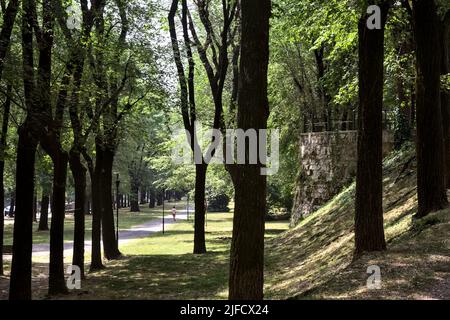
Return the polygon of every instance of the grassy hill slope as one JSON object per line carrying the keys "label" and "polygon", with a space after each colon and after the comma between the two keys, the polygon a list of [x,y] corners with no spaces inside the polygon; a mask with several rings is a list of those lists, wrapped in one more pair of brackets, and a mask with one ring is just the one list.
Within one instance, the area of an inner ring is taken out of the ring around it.
{"label": "grassy hill slope", "polygon": [[[413,147],[409,146],[390,155],[384,162],[384,215],[386,239],[388,243],[388,252],[369,254],[352,263],[354,242],[353,225],[355,188],[354,184],[344,190],[325,206],[302,221],[296,227],[269,241],[266,247],[266,297],[278,299],[292,298],[299,299],[323,298],[328,299],[426,299],[450,298],[450,209],[434,213],[419,221],[413,221],[412,217],[417,208],[415,153]],[[366,288],[367,267],[371,265],[378,265],[381,269],[382,289],[370,290]]]}

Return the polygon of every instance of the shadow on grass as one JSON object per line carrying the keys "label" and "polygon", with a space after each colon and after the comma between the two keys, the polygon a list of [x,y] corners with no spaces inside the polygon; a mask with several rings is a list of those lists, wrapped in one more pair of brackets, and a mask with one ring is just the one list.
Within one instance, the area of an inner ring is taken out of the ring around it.
{"label": "shadow on grass", "polygon": [[[218,294],[226,288],[228,277],[228,255],[223,252],[210,252],[203,255],[181,254],[183,255],[132,256],[123,261],[119,261],[116,265],[109,265],[106,271],[91,275],[86,289],[91,292],[95,292],[95,296],[85,298],[96,299],[186,299],[219,298]],[[212,292],[216,292],[216,297],[211,297]]]}

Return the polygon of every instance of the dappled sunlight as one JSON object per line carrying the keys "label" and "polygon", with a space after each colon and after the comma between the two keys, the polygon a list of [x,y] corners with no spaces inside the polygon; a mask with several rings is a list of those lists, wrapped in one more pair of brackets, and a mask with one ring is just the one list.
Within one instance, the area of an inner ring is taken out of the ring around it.
{"label": "dappled sunlight", "polygon": [[[384,161],[384,181],[385,233],[388,244],[388,252],[369,254],[352,263],[354,242],[353,229],[353,220],[354,184],[345,190],[326,205],[299,223],[297,227],[269,241],[266,251],[267,264],[266,289],[268,298],[287,298],[294,297],[308,299],[313,298],[336,299],[413,299],[419,297],[431,297],[441,281],[450,278],[450,249],[448,237],[450,233],[450,210],[444,210],[431,214],[420,221],[412,222],[412,215],[417,211],[417,197],[415,189],[416,178],[415,171],[414,150],[410,149],[404,153],[394,153]],[[368,290],[366,286],[368,276],[366,272],[369,265],[380,265],[382,276],[382,288],[378,290]]]}

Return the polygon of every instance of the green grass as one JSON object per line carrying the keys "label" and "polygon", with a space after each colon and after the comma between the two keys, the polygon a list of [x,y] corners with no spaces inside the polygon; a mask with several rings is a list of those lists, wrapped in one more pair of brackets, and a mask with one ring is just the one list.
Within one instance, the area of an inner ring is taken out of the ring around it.
{"label": "green grass", "polygon": [[[208,213],[208,219],[206,229],[206,244],[208,253],[201,255],[192,255],[194,231],[192,217],[190,222],[180,220],[175,224],[167,225],[165,235],[160,232],[144,238],[128,241],[119,247],[124,255],[123,259],[109,262],[105,261],[106,269],[98,272],[87,274],[87,278],[82,283],[82,291],[60,297],[60,299],[225,299],[227,295],[227,287],[229,263],[229,251],[231,240],[233,212],[227,213]],[[41,299],[46,297],[48,266],[48,257],[33,258],[33,299]],[[266,223],[266,240],[271,239],[288,229],[288,221]],[[7,297],[7,277],[0,281],[0,293],[3,285],[3,293],[0,297]],[[143,221],[130,218],[129,226],[139,224]],[[184,209],[184,203],[177,203],[177,209]],[[88,252],[86,258],[86,265],[90,261]],[[70,257],[65,256],[66,263],[70,263]]]}
{"label": "green grass", "polygon": [[[227,288],[229,261],[229,249],[231,241],[232,223],[233,213],[209,213],[206,234],[207,254],[201,255],[192,255],[193,245],[193,226],[192,222],[183,221],[169,226],[165,234],[158,233],[146,238],[130,242],[121,247],[121,251],[126,255],[125,259],[108,263],[108,269],[90,275],[83,288],[90,293],[83,295],[83,299],[223,299],[227,297]],[[288,221],[282,222],[267,222],[266,227],[266,239],[271,238],[288,229]]]}
{"label": "green grass", "polygon": [[[302,221],[299,225],[278,237],[268,242],[266,250],[266,297],[276,299],[294,298],[299,299],[401,299],[450,298],[450,291],[447,284],[450,279],[450,243],[447,238],[450,233],[450,210],[446,209],[416,222],[412,220],[412,216],[417,210],[415,150],[410,147],[390,155],[384,162],[384,195],[383,199],[385,234],[389,249],[385,252],[366,255],[353,262],[354,236],[354,210],[355,184],[351,185],[326,205]],[[366,268],[371,265],[380,265],[382,277],[382,290],[368,290],[366,284],[368,276]]]}
{"label": "green grass", "polygon": [[[448,238],[450,231],[450,209],[442,210],[418,221],[412,221],[412,215],[417,211],[416,168],[413,149],[409,148],[393,154],[384,163],[384,211],[385,233],[389,249],[385,252],[367,254],[353,262],[354,236],[354,204],[355,184],[344,190],[326,205],[289,230],[287,222],[266,222],[265,270],[265,298],[272,299],[432,299],[450,298],[450,242]],[[67,299],[226,299],[233,213],[209,213],[206,233],[207,255],[193,255],[193,222],[183,221],[168,226],[165,235],[160,232],[145,238],[130,241],[120,247],[125,256],[122,260],[108,262],[105,270],[88,275],[82,284],[83,290],[60,298]],[[45,298],[48,270],[45,262],[33,263],[34,298]],[[382,276],[382,290],[370,290],[366,287],[367,269],[371,265],[380,265]],[[4,297],[7,278],[0,278],[0,297]],[[135,225],[140,223],[131,216],[128,225]]]}

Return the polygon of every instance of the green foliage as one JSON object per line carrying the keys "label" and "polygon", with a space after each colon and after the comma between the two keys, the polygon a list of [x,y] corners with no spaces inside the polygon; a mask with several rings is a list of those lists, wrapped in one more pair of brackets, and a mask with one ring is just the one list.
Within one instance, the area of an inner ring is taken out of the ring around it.
{"label": "green foliage", "polygon": [[212,196],[208,197],[208,212],[229,212],[230,210],[228,207],[230,200],[228,196],[224,194],[219,194]]}

